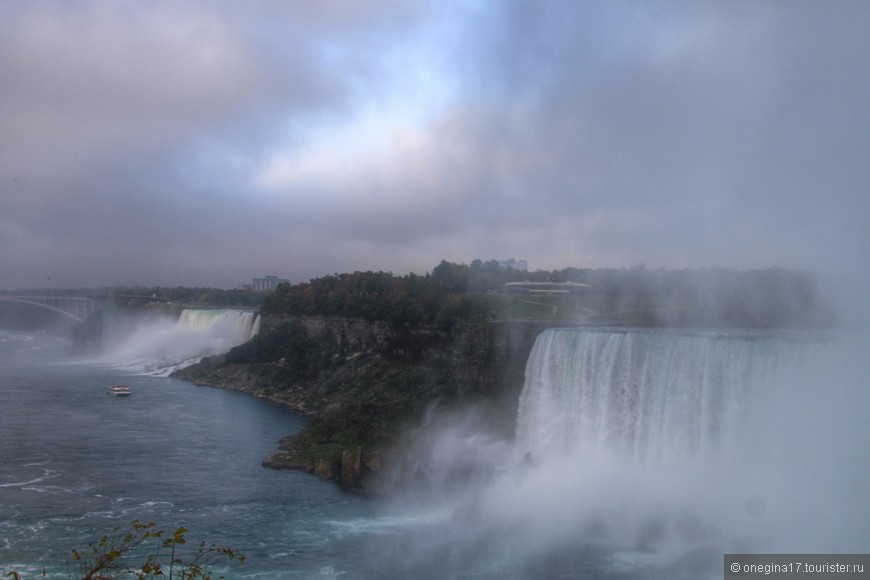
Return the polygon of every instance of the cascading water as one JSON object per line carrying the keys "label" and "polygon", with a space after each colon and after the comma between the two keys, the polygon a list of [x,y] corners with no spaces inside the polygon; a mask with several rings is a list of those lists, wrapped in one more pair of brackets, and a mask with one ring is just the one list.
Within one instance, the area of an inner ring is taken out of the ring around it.
{"label": "cascading water", "polygon": [[753,393],[776,378],[777,369],[800,361],[800,345],[762,337],[713,334],[681,334],[669,332],[596,332],[555,329],[545,332],[537,341],[527,364],[526,383],[519,402],[517,440],[536,456],[558,451],[567,452],[583,448],[629,455],[642,462],[659,462],[690,455],[722,453],[734,443],[734,434],[750,410]]}
{"label": "cascading water", "polygon": [[[446,421],[426,434],[416,459],[426,465],[427,481],[435,481],[435,499],[413,491],[404,505],[424,506],[419,520],[428,522],[401,544],[402,557],[415,559],[423,569],[457,563],[456,576],[475,575],[483,578],[616,577],[626,579],[721,578],[723,553],[861,553],[870,549],[870,494],[870,435],[865,415],[869,404],[867,342],[855,337],[827,337],[774,333],[608,329],[551,329],[540,335],[527,362],[525,384],[519,400],[515,439],[509,443],[486,438],[467,421]],[[451,474],[451,462],[479,468],[462,489],[454,485],[439,495],[438,471]]]}
{"label": "cascading water", "polygon": [[[552,329],[538,337],[528,362],[518,411],[516,453],[529,453],[537,468],[520,486],[499,488],[499,501],[527,506],[516,509],[518,521],[531,521],[562,534],[592,534],[634,554],[657,554],[667,559],[705,547],[714,554],[743,551],[830,552],[866,549],[867,519],[854,511],[868,509],[866,427],[858,409],[868,401],[866,380],[855,372],[864,366],[860,345],[826,340],[745,333]],[[553,504],[539,497],[561,497]]]}
{"label": "cascading water", "polygon": [[246,311],[230,310],[197,310],[186,309],[181,313],[178,323],[179,328],[202,330],[208,335],[217,353],[228,345],[231,348],[247,341],[259,332],[260,317],[254,313]]}
{"label": "cascading water", "polygon": [[177,368],[191,364],[203,357],[228,352],[231,348],[247,341],[259,332],[260,318],[255,312],[229,309],[184,309],[178,319],[165,318],[138,320],[127,328],[114,333],[115,337],[111,344],[106,345],[102,361],[134,371],[158,374],[167,374]]}

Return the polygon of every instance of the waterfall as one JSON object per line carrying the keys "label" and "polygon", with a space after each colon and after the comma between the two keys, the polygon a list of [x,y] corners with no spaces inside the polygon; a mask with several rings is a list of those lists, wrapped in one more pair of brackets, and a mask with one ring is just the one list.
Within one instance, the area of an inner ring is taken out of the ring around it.
{"label": "waterfall", "polygon": [[164,318],[137,320],[111,344],[107,348],[102,360],[107,363],[136,371],[157,374],[167,374],[177,368],[191,364],[203,357],[224,353],[250,339],[259,332],[260,318],[255,312],[230,309],[184,309],[177,319]]}
{"label": "waterfall", "polygon": [[482,413],[456,412],[433,418],[418,434],[411,460],[429,487],[412,488],[403,503],[419,510],[419,519],[444,523],[418,535],[418,552],[444,567],[444,537],[468,548],[468,559],[452,558],[463,565],[480,554],[499,563],[501,576],[530,577],[721,578],[723,553],[865,553],[870,535],[870,494],[870,455],[867,411],[870,407],[870,342],[865,337],[833,334],[644,329],[552,329],[540,334],[527,360],[525,384],[518,402],[515,438],[504,442],[488,435]]}
{"label": "waterfall", "polygon": [[[868,522],[854,511],[866,508],[868,472],[865,411],[870,391],[866,387],[866,343],[818,336],[704,331],[587,329],[550,329],[539,336],[527,362],[525,384],[519,400],[516,430],[516,454],[529,453],[536,467],[527,490],[509,490],[501,500],[520,503],[544,496],[560,498],[544,519],[527,511],[520,516],[531,522],[561,519],[566,530],[578,522],[604,521],[611,535],[629,545],[649,546],[645,525],[663,530],[657,547],[669,540],[682,549],[700,540],[777,550],[844,549],[866,535]],[[689,531],[680,531],[687,517],[694,522]]]}
{"label": "waterfall", "polygon": [[177,326],[181,329],[192,329],[203,330],[211,336],[223,341],[231,347],[244,343],[259,332],[260,317],[253,312],[236,310],[210,309],[184,309],[181,314]]}
{"label": "waterfall", "polygon": [[697,454],[714,454],[728,451],[751,408],[753,397],[761,386],[771,383],[782,363],[796,360],[800,346],[768,337],[714,333],[695,333],[550,329],[538,338],[527,363],[525,385],[520,398],[516,439],[534,455],[585,450],[617,453],[640,461],[655,463]]}

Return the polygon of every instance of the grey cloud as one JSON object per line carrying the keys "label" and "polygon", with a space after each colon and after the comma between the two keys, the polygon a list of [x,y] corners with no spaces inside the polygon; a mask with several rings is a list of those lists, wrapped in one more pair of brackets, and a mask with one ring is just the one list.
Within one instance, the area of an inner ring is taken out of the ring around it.
{"label": "grey cloud", "polygon": [[[331,2],[314,9],[309,4],[263,3],[249,11],[208,3],[150,3],[148,7],[104,2],[80,3],[38,2],[6,4],[0,30],[0,126],[0,175],[4,209],[0,232],[8,251],[3,260],[3,286],[40,284],[49,278],[36,270],[54,270],[56,284],[100,283],[100,277],[122,282],[122,271],[133,279],[167,283],[188,268],[187,284],[200,276],[225,285],[232,274],[208,273],[202,257],[224,251],[227,261],[243,264],[247,255],[261,253],[273,239],[259,235],[260,225],[275,219],[274,213],[233,201],[244,200],[251,160],[278,141],[289,141],[309,117],[345,115],[354,74],[375,74],[376,62],[366,71],[341,69],[366,59],[363,51],[340,46],[353,8],[341,11]],[[366,15],[374,24],[384,17],[369,3]],[[360,43],[367,33],[362,29],[354,34]],[[327,55],[329,43],[337,43],[339,49]]]}
{"label": "grey cloud", "polygon": [[[2,286],[35,285],[53,268],[72,285],[101,281],[232,285],[255,274],[273,273],[298,279],[344,269],[426,270],[440,261],[515,256],[535,267],[647,265],[757,267],[772,265],[812,268],[857,257],[867,244],[870,137],[870,81],[863,71],[870,52],[870,8],[864,3],[510,2],[479,6],[393,1],[376,2],[216,2],[125,4],[6,3],[0,10],[0,193],[3,197],[0,238],[4,245]],[[363,103],[402,102],[392,90],[421,71],[408,69],[396,80],[383,62],[388,52],[414,47],[417,39],[442,42],[434,52],[456,94],[419,132],[413,146],[398,141],[368,165],[322,174],[265,191],[255,177],[275,151],[307,152],[312,131],[352,121]],[[98,254],[105,268],[88,262]]]}
{"label": "grey cloud", "polygon": [[[744,3],[727,10],[705,4],[685,12],[682,4],[668,3],[634,20],[632,38],[606,36],[602,31],[614,28],[613,11],[577,4],[569,17],[560,11],[551,17],[529,18],[527,4],[512,35],[520,39],[514,49],[501,52],[512,85],[537,89],[526,97],[535,113],[536,148],[553,161],[546,177],[552,187],[536,192],[540,203],[550,206],[553,216],[570,214],[582,225],[585,213],[604,209],[622,210],[638,217],[631,227],[639,229],[634,255],[652,254],[661,263],[673,263],[665,257],[679,245],[695,244],[695,257],[686,260],[693,266],[708,260],[738,264],[754,254],[762,262],[784,261],[791,265],[807,264],[800,257],[814,247],[825,224],[813,225],[814,212],[829,213],[832,190],[847,175],[852,183],[833,195],[841,206],[861,209],[859,183],[867,183],[867,167],[855,156],[866,150],[867,125],[859,103],[868,99],[868,81],[859,71],[870,46],[861,32],[869,21],[867,5],[845,3],[834,6]],[[689,40],[673,40],[674,47],[656,47],[683,32]],[[687,33],[686,27],[709,31],[712,38]],[[501,85],[507,103],[512,105],[511,86]],[[662,219],[663,206],[673,219]],[[561,17],[573,24],[552,22]],[[840,227],[850,227],[848,215]],[[530,64],[544,61],[540,70]],[[690,235],[706,229],[700,238]],[[746,239],[734,235],[746,231]]]}

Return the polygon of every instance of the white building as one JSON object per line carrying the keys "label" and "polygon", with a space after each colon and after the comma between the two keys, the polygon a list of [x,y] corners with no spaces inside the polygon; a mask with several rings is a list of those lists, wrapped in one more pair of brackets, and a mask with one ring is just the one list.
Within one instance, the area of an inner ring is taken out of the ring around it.
{"label": "white building", "polygon": [[276,276],[268,275],[262,278],[254,278],[252,281],[252,290],[255,292],[259,292],[274,291],[280,283],[289,283],[289,280],[279,278]]}

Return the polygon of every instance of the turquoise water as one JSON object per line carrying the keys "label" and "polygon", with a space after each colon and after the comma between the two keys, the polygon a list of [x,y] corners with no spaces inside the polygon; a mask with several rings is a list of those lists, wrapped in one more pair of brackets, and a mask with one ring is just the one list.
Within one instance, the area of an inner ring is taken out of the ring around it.
{"label": "turquoise water", "polygon": [[[124,375],[112,368],[73,363],[64,356],[65,342],[51,336],[0,333],[0,571],[16,569],[31,577],[43,573],[64,577],[71,571],[70,550],[87,544],[117,526],[127,526],[132,520],[155,521],[161,529],[189,528],[188,539],[230,546],[247,555],[248,564],[222,571],[229,577],[281,578],[290,576],[335,575],[346,569],[356,540],[347,523],[372,518],[374,503],[363,494],[343,490],[332,483],[301,472],[275,471],[260,467],[261,458],[276,449],[278,439],[303,427],[306,419],[288,410],[237,392],[199,387],[171,378]],[[115,399],[106,393],[107,385],[122,381],[132,386],[133,396]]]}
{"label": "turquoise water", "polygon": [[[65,356],[66,342],[50,336],[0,333],[0,572],[17,569],[26,577],[76,577],[69,550],[84,547],[116,527],[126,528],[133,520],[155,521],[164,531],[186,526],[191,546],[202,540],[231,547],[247,556],[247,564],[216,567],[214,571],[231,578],[443,579],[448,578],[671,578],[672,572],[651,569],[647,560],[631,563],[637,553],[620,554],[573,527],[567,532],[542,529],[544,540],[537,544],[539,520],[513,517],[517,498],[550,504],[553,495],[526,486],[532,497],[522,493],[511,455],[504,442],[487,442],[474,433],[476,422],[467,420],[458,431],[449,422],[436,429],[434,446],[480,462],[487,455],[499,469],[492,479],[445,487],[438,478],[439,462],[430,456],[421,456],[434,478],[428,485],[376,498],[302,472],[269,470],[259,464],[265,455],[276,450],[278,439],[300,429],[307,420],[294,412],[241,393],[197,386],[173,378],[126,374],[116,368],[72,361]],[[108,384],[129,383],[134,393],[126,399],[107,395]]]}
{"label": "turquoise water", "polygon": [[[603,348],[608,338],[599,336],[576,352],[602,355],[558,357],[555,351],[539,362],[553,372],[537,374],[538,363],[530,363],[516,442],[487,438],[474,411],[436,418],[411,438],[418,475],[413,486],[395,489],[387,496],[369,496],[301,472],[262,469],[261,458],[277,449],[277,440],[305,426],[304,416],[241,393],[197,386],[167,377],[127,374],[116,367],[72,361],[65,356],[65,342],[52,336],[0,333],[0,573],[17,569],[27,577],[75,577],[69,553],[134,520],[153,521],[167,531],[183,525],[193,546],[201,540],[234,548],[248,557],[247,564],[214,569],[228,578],[459,579],[615,578],[625,580],[721,578],[722,555],[727,552],[867,552],[870,463],[866,409],[870,407],[865,342],[852,342],[844,352],[830,353],[829,343],[809,344],[785,364],[785,379],[731,381],[725,368],[744,368],[732,345],[703,355],[677,356],[693,345],[652,359],[639,356],[648,350]],[[639,430],[599,429],[594,454],[577,442],[555,452],[542,444],[554,423],[570,425],[586,418],[613,425],[644,425],[654,415],[669,429],[641,437],[614,436]],[[696,413],[681,413],[700,400],[700,413],[704,433],[723,434],[704,445],[674,446],[681,433],[694,426]],[[622,453],[640,447],[610,444],[635,440],[683,454]],[[134,389],[130,398],[110,398],[107,385],[124,381]],[[591,414],[582,401],[600,391],[610,403]],[[669,374],[663,390],[655,379],[666,366]],[[695,372],[696,360],[722,361]],[[578,376],[556,388],[549,379]],[[601,372],[603,362],[620,372]]]}

